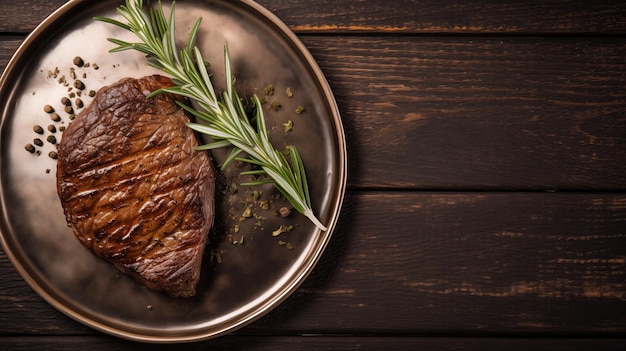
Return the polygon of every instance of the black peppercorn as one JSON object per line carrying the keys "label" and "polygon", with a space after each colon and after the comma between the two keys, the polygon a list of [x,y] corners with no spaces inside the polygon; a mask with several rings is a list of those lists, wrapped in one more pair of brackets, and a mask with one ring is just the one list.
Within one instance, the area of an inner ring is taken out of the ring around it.
{"label": "black peppercorn", "polygon": [[79,66],[77,67],[82,67],[84,64],[84,62],[82,58],[78,56],[76,56],[73,60],[74,65]]}
{"label": "black peppercorn", "polygon": [[76,80],[74,83],[74,87],[77,89],[81,90],[85,89],[85,87],[84,83],[80,80]]}

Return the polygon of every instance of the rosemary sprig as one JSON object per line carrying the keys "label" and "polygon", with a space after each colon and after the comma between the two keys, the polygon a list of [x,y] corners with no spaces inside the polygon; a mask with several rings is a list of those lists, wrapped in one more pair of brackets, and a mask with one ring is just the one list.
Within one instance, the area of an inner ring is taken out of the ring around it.
{"label": "rosemary sprig", "polygon": [[[224,45],[224,55],[226,82],[226,89],[219,99],[214,89],[201,52],[194,43],[202,18],[198,18],[190,33],[185,48],[178,50],[175,41],[175,2],[172,2],[169,20],[165,17],[161,2],[145,11],[142,0],[126,0],[125,5],[120,5],[116,11],[128,22],[124,23],[111,18],[97,17],[95,19],[118,26],[135,34],[139,42],[133,43],[109,37],[109,41],[117,45],[111,52],[135,50],[146,54],[148,64],[160,70],[171,77],[175,86],[154,91],[150,96],[166,92],[184,96],[197,103],[198,109],[180,103],[181,107],[206,123],[189,123],[188,127],[196,131],[210,136],[214,142],[197,147],[200,151],[232,146],[232,150],[222,167],[236,159],[256,166],[256,170],[241,173],[255,176],[266,175],[270,178],[245,184],[249,185],[271,183],[284,195],[296,210],[307,217],[320,229],[325,231],[326,227],[317,219],[312,210],[306,175],[301,157],[295,146],[287,146],[290,163],[283,153],[276,150],[269,141],[262,107],[258,97],[254,94],[253,101],[256,107],[256,129],[252,126],[237,92],[234,87],[234,78],[232,74],[228,45]],[[243,151],[248,157],[240,157]]]}

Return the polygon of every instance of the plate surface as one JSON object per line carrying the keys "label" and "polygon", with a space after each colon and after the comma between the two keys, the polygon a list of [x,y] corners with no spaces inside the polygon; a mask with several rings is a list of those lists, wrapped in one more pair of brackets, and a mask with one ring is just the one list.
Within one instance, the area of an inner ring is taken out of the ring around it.
{"label": "plate surface", "polygon": [[[56,160],[47,156],[56,146],[46,140],[49,134],[61,139],[61,128],[71,122],[70,115],[64,111],[60,99],[78,91],[72,86],[75,79],[82,80],[86,87],[81,97],[86,105],[90,99],[87,92],[111,84],[124,77],[139,77],[157,72],[147,66],[141,53],[107,53],[114,46],[105,39],[112,37],[135,41],[132,35],[113,26],[92,20],[94,16],[117,17],[115,10],[121,1],[70,1],[50,16],[32,32],[10,61],[0,83],[0,99],[2,106],[0,145],[1,236],[3,248],[18,271],[37,293],[65,314],[100,331],[132,340],[152,342],[182,342],[211,338],[236,330],[270,311],[291,294],[309,274],[328,244],[339,214],[346,184],[346,151],[343,130],[334,98],[322,73],[310,54],[292,32],[275,16],[252,1],[178,1],[176,5],[177,29],[182,39],[198,16],[203,20],[197,43],[210,64],[216,88],[223,87],[223,45],[228,42],[240,96],[249,96],[253,93],[282,105],[281,110],[265,112],[270,136],[277,149],[292,143],[300,149],[307,170],[314,211],[329,230],[320,232],[304,217],[296,213],[284,218],[274,212],[283,205],[272,186],[253,189],[239,187],[236,193],[229,185],[242,180],[234,166],[225,171],[216,199],[217,204],[216,225],[210,236],[211,243],[206,252],[200,285],[196,296],[188,299],[173,299],[145,288],[83,248],[67,226],[56,190],[55,178]],[[24,147],[38,137],[45,143],[32,155]],[[62,120],[54,122],[43,109],[46,104],[55,108]],[[293,230],[275,237],[271,233],[281,225],[293,226]],[[74,56],[80,56],[89,67],[77,67],[72,64]],[[263,87],[274,85],[274,94],[265,96]],[[33,131],[33,125],[41,125],[45,131],[41,136]],[[287,133],[282,125],[293,120],[293,129]],[[217,164],[224,155],[218,151],[213,155]],[[299,105],[305,108],[302,114],[293,112]],[[248,206],[251,210],[251,217],[242,216]],[[294,93],[291,98],[284,93],[287,87]],[[54,134],[46,129],[53,124],[57,130]]]}

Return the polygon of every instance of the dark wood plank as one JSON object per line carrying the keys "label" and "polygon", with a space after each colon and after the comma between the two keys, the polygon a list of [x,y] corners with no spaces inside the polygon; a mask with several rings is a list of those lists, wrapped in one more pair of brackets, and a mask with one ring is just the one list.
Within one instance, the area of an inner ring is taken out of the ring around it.
{"label": "dark wood plank", "polygon": [[167,350],[204,351],[208,349],[215,351],[226,350],[248,350],[271,351],[298,350],[358,350],[363,351],[388,349],[392,344],[395,351],[434,350],[453,350],[460,351],[483,350],[509,350],[514,351],[537,350],[564,351],[595,350],[599,351],[610,350],[623,350],[626,345],[626,339],[563,339],[553,338],[533,339],[509,338],[505,339],[489,338],[447,337],[443,338],[421,337],[364,337],[342,336],[242,336],[232,335],[213,340],[181,345],[163,345],[141,344],[105,337],[0,337],[0,346],[3,350],[22,351],[37,350],[41,351],[84,350],[100,351],[109,350],[131,350],[135,351],[147,350],[162,351]]}
{"label": "dark wood plank", "polygon": [[615,160],[626,160],[626,40],[622,38],[609,39],[563,38],[491,38],[385,37],[384,41],[365,37],[304,37],[304,41],[319,63],[330,82],[339,104],[348,136],[350,163],[350,185],[369,187],[537,189],[624,189],[626,185],[626,164]]}
{"label": "dark wood plank", "polygon": [[480,332],[489,333],[623,333],[626,319],[626,235],[623,230],[626,216],[626,197],[622,195],[588,194],[525,194],[521,193],[475,194],[367,193],[349,197],[337,233],[317,271],[285,306],[252,328],[285,328],[296,330],[363,332],[368,331],[420,333]]}
{"label": "dark wood plank", "polygon": [[[383,41],[365,37],[303,37],[304,41],[314,55],[330,82],[339,104],[349,142],[349,184],[353,187],[377,188],[462,189],[626,189],[626,163],[615,161],[626,159],[626,39],[516,38],[511,39],[481,38],[388,37]],[[0,68],[5,66],[9,54],[19,41],[0,41]]]}
{"label": "dark wood plank", "polygon": [[[471,193],[350,193],[336,233],[319,264],[300,289],[273,312],[242,330],[239,334],[366,334],[443,335],[476,333],[493,336],[528,334],[576,336],[613,336],[626,334],[626,194]],[[28,288],[2,254],[0,261],[0,330],[2,334],[82,334],[91,332],[50,308]]]}
{"label": "dark wood plank", "polygon": [[27,33],[31,31],[41,22],[54,11],[68,1],[66,0],[37,0],[17,1],[3,0],[1,5],[2,11],[0,11],[0,33]]}
{"label": "dark wood plank", "polygon": [[626,29],[626,3],[618,0],[573,3],[568,1],[503,1],[424,1],[402,0],[382,2],[374,0],[346,1],[329,1],[259,0],[259,2],[274,12],[294,30],[299,33],[342,33],[346,32],[373,33],[514,33],[534,34],[539,33],[624,33]]}
{"label": "dark wood plank", "polygon": [[18,38],[14,38],[12,39],[6,39],[0,40],[0,75],[5,69],[9,61],[22,42],[22,40]]}
{"label": "dark wood plank", "polygon": [[[350,0],[336,1],[314,0],[260,0],[259,3],[272,11],[298,33],[342,33],[346,32],[369,33],[458,33],[535,34],[539,33],[620,34],[626,33],[626,4],[619,0],[610,0],[572,3],[568,1],[529,1],[519,0],[506,2],[492,1],[463,2],[430,0],[426,1],[401,0],[382,2],[375,0]],[[3,10],[0,14],[0,32],[29,32],[48,15],[63,4],[65,0],[30,0],[26,1],[6,1],[2,3]],[[20,16],[12,16],[13,13],[20,13]]]}

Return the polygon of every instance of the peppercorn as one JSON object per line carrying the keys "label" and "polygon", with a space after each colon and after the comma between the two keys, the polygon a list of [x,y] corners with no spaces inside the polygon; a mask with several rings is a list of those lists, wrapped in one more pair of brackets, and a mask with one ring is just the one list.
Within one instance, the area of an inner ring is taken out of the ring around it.
{"label": "peppercorn", "polygon": [[49,124],[47,128],[49,132],[54,133],[56,132],[56,128],[55,126],[51,124],[50,126]]}
{"label": "peppercorn", "polygon": [[52,113],[54,112],[54,108],[50,105],[45,105],[44,108],[44,112],[48,113]]}
{"label": "peppercorn", "polygon": [[68,97],[64,97],[61,99],[61,103],[66,106],[70,106],[71,105],[71,101]]}
{"label": "peppercorn", "polygon": [[41,139],[37,138],[33,140],[33,143],[38,146],[43,146],[43,141]]}
{"label": "peppercorn", "polygon": [[51,120],[57,122],[58,122],[62,119],[61,118],[57,113],[52,113],[50,116]]}
{"label": "peppercorn", "polygon": [[50,151],[48,155],[51,159],[57,159],[58,157],[58,153],[54,151]]}
{"label": "peppercorn", "polygon": [[69,114],[73,114],[74,112],[73,108],[70,106],[65,106],[65,112]]}
{"label": "peppercorn", "polygon": [[34,153],[36,149],[35,148],[32,144],[26,144],[25,147],[26,150],[31,153]]}
{"label": "peppercorn", "polygon": [[43,134],[43,132],[44,132],[42,127],[38,125],[34,125],[33,127],[33,131],[38,134]]}
{"label": "peppercorn", "polygon": [[279,211],[280,215],[283,217],[288,217],[291,212],[291,210],[287,207],[281,207]]}
{"label": "peppercorn", "polygon": [[76,56],[75,58],[74,56],[73,62],[76,66],[81,67],[84,65],[84,61],[83,60],[80,56]]}
{"label": "peppercorn", "polygon": [[75,104],[77,108],[82,108],[84,105],[83,101],[79,98],[78,98],[75,100]]}
{"label": "peppercorn", "polygon": [[85,85],[84,84],[81,80],[75,80],[74,83],[74,87],[77,89],[81,90],[85,89]]}
{"label": "peppercorn", "polygon": [[57,141],[55,136],[51,135],[50,135],[47,137],[47,141],[52,144],[56,144]]}

